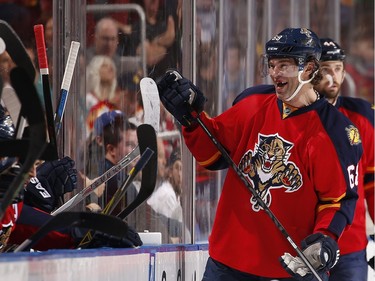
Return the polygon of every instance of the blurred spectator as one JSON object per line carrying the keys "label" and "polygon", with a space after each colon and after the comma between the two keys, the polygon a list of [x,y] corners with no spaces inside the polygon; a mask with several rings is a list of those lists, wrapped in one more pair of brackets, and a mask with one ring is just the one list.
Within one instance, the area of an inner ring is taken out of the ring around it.
{"label": "blurred spectator", "polygon": [[243,65],[241,47],[240,43],[236,40],[231,40],[228,44],[225,51],[224,64],[223,90],[223,111],[227,109],[232,106],[232,103],[237,95],[245,88],[246,81],[245,72]]}
{"label": "blurred spectator", "polygon": [[217,33],[216,35],[217,29],[217,9],[214,0],[198,0],[196,5],[197,7],[196,18],[197,16],[197,40],[202,44],[215,44],[217,37],[216,39]]}
{"label": "blurred spectator", "polygon": [[0,75],[4,84],[4,86],[8,84],[10,84],[10,71],[16,66],[12,59],[7,51],[4,51],[4,52],[0,54]]}
{"label": "blurred spectator", "polygon": [[183,212],[181,204],[181,197],[183,192],[182,187],[182,164],[180,151],[176,150],[169,156],[167,167],[167,177],[154,192],[151,197],[147,200],[147,204],[151,206],[154,211],[161,216],[161,220],[167,225],[169,231],[168,235],[172,243],[182,243],[185,229],[183,222]]}
{"label": "blurred spectator", "polygon": [[[87,44],[92,45],[95,39],[91,30],[94,30],[97,22],[103,18],[109,18],[113,19],[116,23],[119,30],[119,47],[121,50],[122,38],[123,34],[128,34],[131,32],[131,28],[128,24],[128,19],[132,14],[127,11],[123,12],[119,10],[113,12],[101,11],[87,14],[86,25],[88,29],[87,34]],[[87,5],[93,4],[98,5],[127,4],[135,1],[129,0],[87,0]]]}
{"label": "blurred spectator", "polygon": [[9,3],[0,3],[0,19],[6,21],[10,25],[11,25],[14,30],[20,38],[22,42],[32,42],[34,37],[33,28],[33,21],[31,12],[24,6],[20,4],[14,3],[10,3],[10,0]]}
{"label": "blurred spectator", "polygon": [[[352,40],[350,48],[350,54],[347,59],[345,67],[347,74],[349,74],[354,81],[355,85],[355,96],[366,100],[371,103],[374,103],[374,45],[373,28],[364,29],[360,28],[356,34],[354,40]],[[350,89],[348,89],[348,85],[344,84],[342,94],[345,96],[350,96]]]}
{"label": "blurred spectator", "polygon": [[53,1],[47,0],[39,0],[38,3],[39,1],[40,14],[39,18],[42,22],[46,23],[46,20],[44,19],[48,19],[52,17],[53,9]]}
{"label": "blurred spectator", "polygon": [[200,45],[197,60],[199,70],[197,76],[197,83],[199,83],[201,91],[204,92],[208,100],[206,108],[206,112],[211,115],[215,115],[218,110],[217,99],[218,84],[217,81],[217,56],[216,49],[215,45]]}
{"label": "blurred spectator", "polygon": [[124,112],[129,118],[136,116],[137,108],[139,105],[139,99],[137,94],[139,87],[140,77],[135,74],[128,73],[123,75],[119,75],[117,84],[116,93],[112,101],[115,106],[120,110]]}
{"label": "blurred spectator", "polygon": [[166,134],[170,134],[170,136],[168,137],[163,138],[164,147],[167,159],[169,157],[172,152],[173,151],[178,147],[180,146],[180,126],[176,121],[175,123],[175,118],[166,110],[164,106],[160,106],[160,125],[159,132],[162,134],[164,131]]}
{"label": "blurred spectator", "polygon": [[[7,51],[0,54],[0,76],[3,82],[3,86],[1,98],[1,102],[4,107],[9,111],[13,121],[16,124],[18,120],[21,105],[17,96],[11,84],[10,77],[10,72],[16,65]],[[35,74],[34,83],[41,101],[43,105],[44,103],[42,85],[39,74],[39,70],[37,65],[36,56],[35,43],[28,42],[24,44],[26,51],[30,58],[35,70]]]}
{"label": "blurred spectator", "polygon": [[108,17],[104,17],[98,21],[95,27],[94,40],[94,45],[87,49],[86,56],[86,61],[89,62],[93,59],[94,56],[101,55],[110,57],[116,64],[116,68],[120,68],[120,59],[117,53],[119,31],[116,22],[112,18]]}
{"label": "blurred spectator", "polygon": [[[218,8],[215,1],[211,0],[197,0],[197,23],[196,27],[197,51],[197,69],[199,70],[197,74],[197,82],[202,92],[204,92],[208,100],[206,104],[206,112],[212,116],[218,114],[223,105],[218,105],[217,96],[218,98],[218,66],[217,62],[218,46]],[[209,171],[196,164],[196,182],[195,203],[196,207],[195,216],[196,225],[195,229],[195,233],[197,241],[206,241],[212,226],[216,205],[217,186],[216,177],[217,172]]]}
{"label": "blurred spectator", "polygon": [[41,78],[39,70],[38,62],[37,60],[35,47],[31,46],[25,46],[26,50],[26,51],[30,57],[35,69],[35,78],[34,82],[38,95],[43,106],[44,106],[43,87]]}
{"label": "blurred spectator", "polygon": [[0,56],[0,76],[2,80],[3,84],[2,92],[1,97],[1,103],[10,114],[11,118],[16,125],[17,123],[19,113],[21,106],[17,96],[14,89],[11,84],[10,77],[10,73],[12,69],[16,66],[12,59],[7,51],[4,51]]}
{"label": "blurred spectator", "polygon": [[[124,113],[119,110],[102,113],[95,121],[93,135],[89,144],[89,158],[86,168],[89,177],[96,177],[101,175],[106,171],[118,163],[122,158],[133,150],[138,145],[136,130],[136,126],[128,121]],[[126,179],[125,170],[119,173],[108,181],[102,194],[96,194],[99,195],[98,205],[102,208],[104,208],[110,200],[116,191]],[[124,202],[116,207],[114,211],[117,215],[125,205]],[[92,196],[91,200],[95,202]]]}
{"label": "blurred spectator", "polygon": [[[162,243],[173,243],[169,238],[168,226],[166,222],[167,218],[159,214],[153,210],[151,206],[145,202],[127,216],[126,220],[128,225],[136,229],[137,231],[142,232],[146,230],[153,232],[160,232],[162,237]],[[160,185],[166,178],[166,161],[165,153],[164,144],[161,138],[157,138],[157,145],[158,165],[157,181],[155,185],[156,187]],[[135,199],[138,194],[140,187],[140,182],[136,182],[126,191],[126,207]]]}
{"label": "blurred spectator", "polygon": [[156,186],[160,186],[162,182],[166,179],[167,175],[167,166],[166,168],[167,163],[166,152],[164,143],[162,139],[160,138],[157,139],[158,157],[158,163],[157,167],[158,169]]}
{"label": "blurred spectator", "polygon": [[45,21],[44,26],[44,32],[46,48],[47,50],[52,48],[53,44],[53,19],[54,18],[50,17]]}
{"label": "blurred spectator", "polygon": [[94,121],[101,113],[113,110],[115,106],[112,101],[115,97],[117,84],[116,67],[113,61],[110,57],[102,55],[94,56],[88,65],[86,73],[87,77],[86,85],[87,85],[86,103],[87,117],[87,136],[92,131]]}
{"label": "blurred spectator", "polygon": [[[146,21],[146,48],[147,76],[155,79],[163,75],[168,68],[175,68],[179,65],[181,57],[181,51],[180,44],[181,34],[180,30],[178,12],[181,7],[181,1],[170,0],[166,0],[163,7],[166,8],[163,10],[160,4],[160,0],[143,0],[143,6],[145,11]],[[129,40],[132,43],[126,51],[125,49],[125,55],[136,56],[142,54],[140,33],[141,29],[141,25],[140,21],[136,21],[132,26],[132,33]]]}

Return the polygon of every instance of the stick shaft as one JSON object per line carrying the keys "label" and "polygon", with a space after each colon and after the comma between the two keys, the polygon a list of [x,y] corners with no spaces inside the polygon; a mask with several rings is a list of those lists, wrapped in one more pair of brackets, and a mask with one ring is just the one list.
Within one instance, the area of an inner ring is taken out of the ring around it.
{"label": "stick shaft", "polygon": [[39,65],[40,73],[42,81],[43,89],[43,93],[46,116],[49,141],[53,149],[51,150],[52,155],[52,159],[57,159],[58,157],[56,136],[54,123],[52,99],[51,98],[51,92],[49,79],[49,75],[48,62],[45,43],[44,34],[44,28],[42,24],[34,25],[34,31],[36,44],[37,54]]}
{"label": "stick shaft", "polygon": [[72,40],[67,62],[67,64],[65,69],[63,78],[60,92],[60,96],[57,109],[55,115],[55,121],[56,135],[58,135],[60,130],[64,113],[71,83],[76,62],[80,45],[80,43]]}
{"label": "stick shaft", "polygon": [[116,192],[111,199],[107,205],[103,210],[102,214],[111,214],[122,198],[124,196],[127,189],[130,185],[138,173],[143,169],[150,159],[151,157],[154,153],[154,151],[149,148],[146,148],[146,149],[141,156],[141,157],[137,163],[131,170],[127,178],[124,183]]}
{"label": "stick shaft", "polygon": [[56,215],[64,211],[70,210],[72,208],[82,201],[101,185],[117,174],[139,156],[140,152],[139,151],[139,147],[136,147],[135,149],[119,161],[118,164],[109,169],[90,185],[83,189],[69,200],[53,212],[50,214]]}

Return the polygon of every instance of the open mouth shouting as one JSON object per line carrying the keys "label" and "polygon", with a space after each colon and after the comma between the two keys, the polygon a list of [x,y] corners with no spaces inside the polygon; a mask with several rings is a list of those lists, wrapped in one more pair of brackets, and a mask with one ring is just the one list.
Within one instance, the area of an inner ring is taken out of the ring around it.
{"label": "open mouth shouting", "polygon": [[282,81],[281,79],[277,79],[275,80],[274,81],[275,89],[277,93],[279,93],[284,92],[286,87],[288,83],[287,81]]}

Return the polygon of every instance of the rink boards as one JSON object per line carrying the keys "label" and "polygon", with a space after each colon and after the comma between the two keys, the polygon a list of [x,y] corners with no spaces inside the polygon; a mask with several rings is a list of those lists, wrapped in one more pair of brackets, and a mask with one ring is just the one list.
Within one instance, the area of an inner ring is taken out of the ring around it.
{"label": "rink boards", "polygon": [[203,275],[205,264],[208,257],[208,253],[207,244],[201,245],[182,245],[150,246],[142,247],[138,249],[103,249],[81,250],[52,250],[45,252],[23,253],[4,253],[0,255],[0,272],[1,280],[8,280],[15,281],[19,280],[38,281],[72,281],[80,280],[101,281],[108,280],[113,281],[117,280],[126,281],[157,281],[186,280],[190,281],[201,280]]}

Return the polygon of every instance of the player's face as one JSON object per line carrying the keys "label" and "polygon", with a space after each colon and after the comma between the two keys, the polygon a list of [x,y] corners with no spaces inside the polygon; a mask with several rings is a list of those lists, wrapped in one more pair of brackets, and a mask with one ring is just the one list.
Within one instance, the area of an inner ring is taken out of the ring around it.
{"label": "player's face", "polygon": [[345,75],[344,65],[342,61],[325,61],[320,63],[320,68],[323,78],[319,84],[315,87],[318,92],[325,95],[328,100],[334,99],[338,96],[342,83],[344,79]]}
{"label": "player's face", "polygon": [[282,100],[284,100],[293,94],[294,90],[298,87],[298,67],[295,62],[292,58],[278,58],[269,60],[268,65],[268,72],[275,86],[277,96]]}

